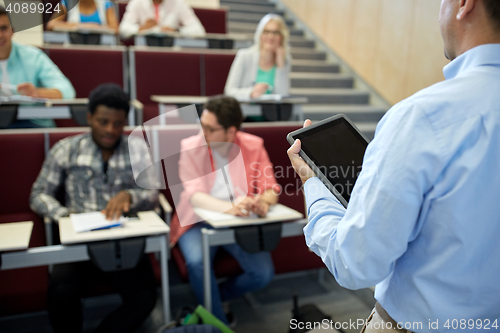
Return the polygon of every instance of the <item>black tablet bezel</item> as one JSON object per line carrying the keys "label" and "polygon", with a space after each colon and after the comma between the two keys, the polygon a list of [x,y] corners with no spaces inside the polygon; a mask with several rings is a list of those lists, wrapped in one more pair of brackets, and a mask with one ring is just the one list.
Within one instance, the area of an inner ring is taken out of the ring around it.
{"label": "black tablet bezel", "polygon": [[[319,127],[330,126],[335,122],[339,120],[345,120],[346,122],[351,128],[360,141],[361,140],[368,145],[369,141],[353,123],[348,117],[343,114],[339,114],[318,122],[309,126],[305,128],[302,128],[292,132],[287,135],[287,140],[290,144],[294,143],[296,138],[299,134],[303,134],[308,132]],[[313,160],[305,154],[302,148],[299,154],[302,158],[315,173],[318,177],[325,185],[330,191],[341,203],[346,209],[348,204],[348,203],[342,195],[338,192],[334,186],[328,179],[320,170]]]}

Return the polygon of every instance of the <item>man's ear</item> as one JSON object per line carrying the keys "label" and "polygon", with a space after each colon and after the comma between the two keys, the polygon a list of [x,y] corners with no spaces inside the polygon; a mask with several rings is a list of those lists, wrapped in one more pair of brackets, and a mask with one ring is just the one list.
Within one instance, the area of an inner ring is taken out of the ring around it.
{"label": "man's ear", "polygon": [[90,127],[92,119],[92,114],[93,113],[89,112],[87,114],[87,125],[89,125]]}
{"label": "man's ear", "polygon": [[232,127],[229,127],[227,131],[229,132],[227,133],[233,137],[236,135],[237,129],[235,126],[230,126]]}
{"label": "man's ear", "polygon": [[456,17],[458,21],[459,20],[463,20],[475,7],[476,1],[479,1],[477,0],[460,0],[459,6],[459,10]]}

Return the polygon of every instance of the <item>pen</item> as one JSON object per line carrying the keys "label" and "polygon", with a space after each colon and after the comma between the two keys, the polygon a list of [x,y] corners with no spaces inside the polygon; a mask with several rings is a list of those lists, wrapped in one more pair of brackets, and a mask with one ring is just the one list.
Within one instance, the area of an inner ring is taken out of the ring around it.
{"label": "pen", "polygon": [[120,223],[116,223],[112,224],[104,226],[91,229],[89,230],[91,231],[95,231],[100,230],[107,229],[120,226],[123,224]]}

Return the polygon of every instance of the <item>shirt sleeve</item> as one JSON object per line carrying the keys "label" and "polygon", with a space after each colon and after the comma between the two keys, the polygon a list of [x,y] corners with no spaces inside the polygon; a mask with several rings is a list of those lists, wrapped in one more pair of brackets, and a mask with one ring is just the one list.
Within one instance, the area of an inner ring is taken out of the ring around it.
{"label": "shirt sleeve", "polygon": [[238,51],[232,64],[225,84],[224,93],[229,96],[237,98],[249,98],[251,95],[253,90],[253,86],[247,87],[242,87],[241,83],[243,80],[244,73],[246,69],[244,56],[242,52]]}
{"label": "shirt sleeve", "polygon": [[65,171],[60,157],[68,155],[68,151],[61,144],[57,144],[49,152],[42,166],[42,168],[34,184],[33,184],[30,196],[30,208],[36,213],[44,217],[48,217],[57,222],[59,218],[69,215],[69,210],[60,203],[55,197],[60,187],[64,184],[65,176]]}
{"label": "shirt sleeve", "polygon": [[131,0],[127,5],[124,15],[120,23],[119,27],[119,31],[122,38],[127,39],[131,37],[139,32],[140,24],[141,24],[139,15],[141,10],[140,6],[140,2],[136,0]]}
{"label": "shirt sleeve", "polygon": [[145,162],[149,160],[149,153],[145,142],[129,137],[129,147],[130,161],[132,169],[141,170],[141,174],[134,175],[135,179],[133,188],[127,189],[127,191],[131,196],[131,209],[135,211],[141,211],[153,209],[158,206],[158,188],[160,188],[160,181],[157,177],[159,176],[156,169],[157,164],[150,165]]}
{"label": "shirt sleeve", "polygon": [[74,89],[71,83],[64,75],[60,70],[50,59],[44,52],[37,52],[37,66],[38,70],[37,74],[40,87],[51,89],[56,89],[61,92],[63,99],[71,99],[75,98],[76,94]]}
{"label": "shirt sleeve", "polygon": [[403,103],[394,107],[379,124],[375,138],[369,145],[366,151],[361,172],[354,187],[347,211],[327,189],[318,178],[311,178],[304,185],[309,221],[304,230],[307,245],[321,258],[340,285],[352,289],[359,289],[376,285],[391,274],[396,260],[406,252],[409,243],[417,237],[423,219],[420,214],[424,197],[443,169],[439,142],[434,130],[422,111],[416,106]]}
{"label": "shirt sleeve", "polygon": [[110,8],[114,8],[114,4],[110,1],[106,1],[105,4],[105,10],[108,10]]}
{"label": "shirt sleeve", "polygon": [[204,36],[206,32],[205,29],[191,7],[184,1],[179,1],[179,10],[178,12],[180,25],[179,32],[184,35],[189,36]]}

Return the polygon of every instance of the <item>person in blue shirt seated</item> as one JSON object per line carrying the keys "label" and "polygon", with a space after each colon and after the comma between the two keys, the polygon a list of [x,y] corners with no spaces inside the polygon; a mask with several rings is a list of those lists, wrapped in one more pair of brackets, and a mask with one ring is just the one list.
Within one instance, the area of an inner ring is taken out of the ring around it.
{"label": "person in blue shirt seated", "polygon": [[62,0],[59,5],[62,11],[61,13],[54,13],[47,25],[47,30],[52,30],[56,27],[65,27],[92,28],[105,26],[118,32],[118,21],[115,9],[113,3],[107,0],[81,0],[73,7],[71,2],[68,0]]}
{"label": "person in blue shirt seated", "polygon": [[375,295],[377,302],[362,333],[399,332],[480,332],[484,329],[497,331],[500,326],[500,244],[498,237],[500,230],[500,93],[500,0],[442,0],[439,21],[446,56],[451,62],[444,67],[445,80],[425,89],[402,101],[389,110],[377,126],[375,136],[366,149],[360,173],[353,190],[346,210],[299,156],[302,144],[298,139],[288,151],[293,166],[303,181],[309,222],[304,229],[306,244],[321,258],[341,286],[351,289],[358,289],[376,286]]}
{"label": "person in blue shirt seated", "polygon": [[[36,47],[19,44],[12,41],[14,32],[7,13],[3,7],[0,7],[0,96],[5,97],[16,95],[21,95],[38,98],[62,99],[60,98],[70,99],[75,98],[75,90],[70,82],[44,52]],[[15,121],[9,127],[55,127],[53,120],[43,119],[31,119],[27,120]]]}

